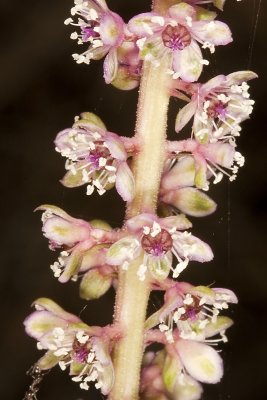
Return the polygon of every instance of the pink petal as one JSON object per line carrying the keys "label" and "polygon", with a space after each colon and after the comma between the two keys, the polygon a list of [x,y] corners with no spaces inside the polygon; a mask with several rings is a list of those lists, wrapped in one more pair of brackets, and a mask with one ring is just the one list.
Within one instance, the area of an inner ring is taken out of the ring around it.
{"label": "pink petal", "polygon": [[117,47],[122,43],[124,35],[124,23],[121,17],[113,12],[108,12],[110,13],[105,13],[102,17],[100,21],[99,31],[101,39],[105,45],[113,47]]}
{"label": "pink petal", "polygon": [[104,78],[106,83],[109,84],[114,80],[117,74],[118,68],[118,62],[117,53],[116,49],[113,49],[109,51],[104,61],[103,67],[104,69]]}
{"label": "pink petal", "polygon": [[113,158],[114,157],[116,159],[121,161],[125,161],[127,158],[127,153],[126,151],[123,143],[119,136],[113,133],[109,132],[107,132],[105,139],[105,143],[106,143],[109,150]]}
{"label": "pink petal", "polygon": [[76,243],[90,238],[90,230],[88,226],[84,223],[85,226],[77,224],[72,223],[63,219],[59,217],[52,217],[47,219],[44,223],[43,228],[44,236],[50,240],[60,245],[66,245],[71,246]]}
{"label": "pink petal", "polygon": [[203,152],[201,147],[201,151],[202,153],[206,159],[211,161],[212,163],[217,164],[221,166],[226,168],[230,168],[233,164],[235,151],[235,147],[228,143],[211,143],[204,147],[203,145]]}
{"label": "pink petal", "polygon": [[229,74],[226,78],[226,84],[227,86],[238,85],[242,84],[242,83],[258,77],[258,75],[252,71],[248,71],[250,70],[246,71],[240,71]]}
{"label": "pink petal", "polygon": [[33,305],[39,309],[37,310],[44,310],[48,311],[58,317],[67,321],[71,323],[79,322],[81,321],[79,318],[72,314],[67,312],[56,303],[52,300],[48,298],[39,298],[33,302]]}
{"label": "pink petal", "polygon": [[193,82],[198,80],[203,68],[202,63],[201,65],[202,55],[200,49],[197,43],[193,39],[191,44],[182,50],[178,50],[173,53],[173,67],[174,71],[178,73],[181,78],[182,79],[187,82]]}
{"label": "pink petal", "polygon": [[48,311],[34,311],[30,316],[25,319],[24,323],[26,332],[29,336],[33,337],[38,340],[46,333],[52,330],[56,327],[60,327],[65,328],[68,326],[68,322],[65,320],[55,315]]}
{"label": "pink petal", "polygon": [[188,229],[192,227],[192,223],[183,215],[175,215],[171,216],[160,219],[160,225],[165,228],[170,229],[174,228],[174,227],[178,230],[184,230]]}
{"label": "pink petal", "polygon": [[127,227],[131,232],[138,233],[144,229],[142,228],[146,226],[151,227],[153,223],[154,222],[158,222],[159,220],[156,215],[146,213],[142,213],[126,221],[126,225]]}
{"label": "pink petal", "polygon": [[66,265],[63,272],[58,279],[60,283],[65,283],[74,276],[78,273],[81,263],[83,254],[79,249],[77,245],[74,251],[73,250],[70,256],[66,259]]}
{"label": "pink petal", "polygon": [[186,3],[182,2],[179,4],[177,4],[169,8],[168,12],[171,18],[175,19],[176,21],[184,24],[186,22],[186,18],[190,17],[191,18],[194,20],[196,17],[196,12],[195,8]]}
{"label": "pink petal", "polygon": [[179,340],[176,344],[176,348],[183,364],[190,375],[195,379],[201,382],[214,384],[220,381],[223,375],[223,367],[222,360],[218,353],[211,347],[202,343],[186,340]]}
{"label": "pink petal", "polygon": [[163,24],[163,26],[165,22],[163,17],[158,15],[158,14],[150,12],[146,13],[142,13],[132,18],[128,23],[128,27],[131,33],[135,34],[140,37],[146,37],[151,35],[156,32],[161,30],[162,29],[162,25],[157,22],[153,22],[153,18],[158,17],[160,22],[162,20]]}
{"label": "pink petal", "polygon": [[225,84],[226,80],[226,76],[224,75],[219,75],[215,77],[206,82],[205,84],[201,85],[200,90],[200,95],[204,97],[205,96],[211,91],[216,88],[220,87],[220,86]]}
{"label": "pink petal", "polygon": [[220,21],[209,21],[211,22],[203,21],[195,21],[192,26],[191,31],[195,39],[201,42],[207,42],[211,43],[215,45],[225,45],[233,41],[232,35],[228,25]]}
{"label": "pink petal", "polygon": [[126,162],[121,162],[118,167],[116,176],[116,180],[115,185],[118,192],[124,201],[128,201],[126,202],[132,201],[133,198],[135,193],[135,184],[133,175],[131,170]]}
{"label": "pink petal", "polygon": [[176,118],[175,127],[175,131],[178,132],[188,123],[193,116],[196,111],[197,107],[197,101],[192,101],[186,105],[181,109],[179,111]]}
{"label": "pink petal", "polygon": [[195,164],[193,156],[184,156],[178,160],[178,161],[171,170],[164,174],[162,178],[161,185],[163,194],[171,190],[186,186],[194,186],[195,168]]}

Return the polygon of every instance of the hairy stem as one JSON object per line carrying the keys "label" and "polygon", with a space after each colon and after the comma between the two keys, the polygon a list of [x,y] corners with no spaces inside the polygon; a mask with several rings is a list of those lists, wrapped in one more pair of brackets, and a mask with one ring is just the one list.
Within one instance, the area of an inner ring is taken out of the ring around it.
{"label": "hairy stem", "polygon": [[[169,100],[170,75],[166,74],[169,66],[169,58],[167,56],[161,60],[160,66],[156,66],[148,60],[144,62],[137,113],[136,138],[140,144],[140,151],[133,161],[133,169],[136,186],[136,194],[134,199],[127,207],[126,217],[129,218],[144,212],[154,213],[156,210],[159,187],[165,155],[165,150],[167,115]],[[142,262],[142,256],[132,262],[127,271],[120,270],[115,309],[115,323],[122,328],[122,338],[115,347],[114,353],[115,383],[109,399],[116,400],[138,400],[141,361],[142,361],[144,337],[143,336],[147,305],[150,291],[150,285],[149,278],[142,282],[137,275],[138,268]]]}

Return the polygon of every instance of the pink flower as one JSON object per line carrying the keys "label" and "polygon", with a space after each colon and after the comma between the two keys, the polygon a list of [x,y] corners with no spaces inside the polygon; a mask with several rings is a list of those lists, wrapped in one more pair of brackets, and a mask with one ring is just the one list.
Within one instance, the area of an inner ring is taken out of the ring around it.
{"label": "pink flower", "polygon": [[66,370],[69,366],[72,380],[79,383],[81,389],[88,390],[90,382],[93,382],[96,388],[99,388],[103,394],[108,394],[113,384],[114,378],[114,372],[112,362],[109,354],[110,348],[110,342],[108,336],[103,334],[103,328],[95,327],[91,327],[84,323],[76,316],[65,311],[53,301],[47,298],[40,298],[34,302],[36,309],[24,322],[26,333],[37,340],[37,348],[40,350],[47,350],[45,354],[37,363],[38,367],[42,370],[50,369],[58,364],[61,369]]}
{"label": "pink flower", "polygon": [[178,328],[179,338],[197,340],[203,340],[207,337],[214,336],[221,333],[221,339],[217,340],[227,341],[224,332],[228,327],[232,325],[232,320],[224,316],[220,316],[220,312],[228,309],[228,303],[238,303],[236,295],[231,290],[223,288],[212,288],[204,286],[199,286],[195,287],[189,283],[183,282],[172,283],[165,293],[164,300],[164,305],[155,313],[150,316],[146,322],[146,328],[150,329],[158,324],[161,331],[165,332],[167,341],[171,343],[174,341],[174,331]]}
{"label": "pink flower", "polygon": [[49,239],[49,247],[53,250],[60,248],[61,250],[58,260],[51,266],[54,276],[58,278],[60,282],[65,283],[71,278],[76,281],[80,268],[83,271],[89,270],[92,265],[92,252],[95,246],[112,243],[118,239],[117,233],[107,228],[105,229],[94,227],[89,223],[80,219],[73,218],[64,211],[56,206],[46,205],[42,205],[36,210],[45,210],[42,217],[43,225],[43,232],[45,237]]}
{"label": "pink flower", "polygon": [[67,173],[62,180],[63,185],[69,187],[75,187],[87,184],[87,194],[90,195],[96,189],[100,196],[115,185],[118,192],[125,201],[131,201],[134,195],[134,180],[133,175],[127,163],[128,154],[123,139],[116,134],[107,131],[102,121],[94,113],[82,113],[80,119],[76,120],[72,128],[69,128],[59,132],[55,140],[56,150],[63,156],[67,158],[66,165]]}
{"label": "pink flower", "polygon": [[[172,216],[164,218],[160,218],[151,214],[141,214],[126,221],[126,225],[127,231],[126,236],[113,244],[109,249],[107,253],[107,260],[110,265],[119,265],[126,270],[131,262],[140,256],[142,260],[137,273],[141,281],[145,279],[148,270],[156,280],[164,280],[172,269],[174,277],[177,277],[186,267],[190,259],[202,262],[210,261],[213,257],[213,253],[208,245],[185,230],[191,227],[191,223],[182,215]],[[172,253],[175,256],[178,262],[177,266],[173,269],[172,268]]]}
{"label": "pink flower", "polygon": [[78,27],[79,31],[76,31],[71,34],[71,38],[78,41],[78,45],[89,44],[88,49],[81,54],[73,54],[74,60],[79,64],[84,63],[89,64],[91,59],[100,59],[106,56],[104,63],[104,77],[107,83],[110,83],[116,76],[118,66],[117,53],[117,49],[122,43],[125,37],[126,27],[121,17],[117,14],[109,10],[105,0],[91,0],[87,1],[81,0],[74,0],[75,5],[71,10],[71,15],[79,17],[76,24],[71,17],[65,20],[66,25],[70,24]]}
{"label": "pink flower", "polygon": [[[228,143],[235,145],[235,140],[240,134],[240,123],[249,117],[253,109],[254,101],[250,99],[248,91],[249,87],[247,81],[257,77],[256,73],[249,71],[239,71],[226,76],[222,75],[217,76],[205,83],[191,86],[190,90],[193,94],[190,102],[184,107],[179,112],[176,119],[176,131],[179,132],[190,120],[193,116],[193,131],[196,139],[201,143],[215,143],[219,142]],[[176,85],[179,86],[179,81]]]}
{"label": "pink flower", "polygon": [[170,73],[172,73],[174,78],[180,77],[183,81],[192,82],[197,80],[201,73],[203,65],[208,63],[202,56],[198,43],[204,48],[208,48],[213,52],[216,45],[226,45],[232,41],[231,33],[227,25],[219,21],[215,21],[212,19],[198,19],[198,15],[196,9],[184,1],[169,8],[167,15],[164,17],[153,12],[140,14],[132,18],[128,24],[129,30],[138,37],[137,44],[140,49],[140,57],[143,59],[150,59],[157,64],[165,53],[170,55]]}

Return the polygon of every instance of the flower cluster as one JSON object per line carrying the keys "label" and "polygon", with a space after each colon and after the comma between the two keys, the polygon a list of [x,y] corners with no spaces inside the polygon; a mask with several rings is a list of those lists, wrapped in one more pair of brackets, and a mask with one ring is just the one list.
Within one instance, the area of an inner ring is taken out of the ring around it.
{"label": "flower cluster", "polygon": [[[199,400],[202,394],[202,383],[218,383],[223,375],[222,358],[212,346],[227,341],[225,332],[232,324],[232,319],[219,313],[228,309],[230,303],[238,303],[235,294],[229,289],[193,285],[176,280],[191,261],[207,262],[213,259],[213,253],[209,245],[191,233],[192,224],[188,217],[203,217],[215,212],[216,204],[207,194],[211,181],[216,184],[226,175],[233,181],[240,166],[244,165],[244,158],[237,149],[236,139],[240,134],[242,122],[249,118],[255,102],[250,99],[248,81],[257,77],[252,71],[240,71],[227,75],[219,75],[203,83],[197,82],[204,66],[210,62],[202,56],[209,50],[213,54],[217,45],[226,45],[233,40],[227,24],[217,20],[217,14],[212,7],[222,10],[226,0],[171,0],[164,14],[155,11],[138,14],[125,23],[119,15],[110,10],[104,0],[74,0],[71,16],[64,24],[77,27],[70,37],[86,48],[82,53],[72,55],[78,64],[104,58],[104,80],[120,89],[127,90],[137,87],[145,63],[145,70],[156,77],[164,57],[166,93],[187,103],[177,113],[175,129],[178,134],[192,119],[192,133],[188,139],[168,141],[160,148],[162,170],[155,174],[155,191],[147,191],[146,196],[154,196],[149,207],[138,205],[142,197],[137,180],[144,172],[137,164],[144,152],[142,146],[150,146],[150,142],[143,142],[139,130],[133,138],[125,137],[109,131],[98,116],[90,112],[85,112],[75,119],[73,126],[58,133],[55,140],[56,151],[66,158],[66,172],[61,182],[69,188],[85,185],[87,196],[97,192],[100,196],[114,187],[127,205],[126,219],[121,227],[115,229],[102,220],[87,221],[73,217],[58,207],[44,204],[36,209],[42,211],[43,233],[48,240],[50,250],[59,251],[59,258],[49,267],[61,283],[80,279],[80,296],[85,300],[97,299],[108,291],[111,286],[120,291],[129,276],[133,277],[140,294],[143,287],[148,290],[160,290],[164,292],[164,304],[146,320],[140,342],[143,349],[153,343],[160,343],[161,351],[145,353],[142,369],[140,395],[143,400],[159,399]],[[113,324],[105,327],[88,326],[76,316],[65,311],[50,299],[41,298],[34,303],[36,310],[25,321],[26,332],[37,340],[37,348],[46,352],[36,365],[41,372],[58,365],[63,371],[68,368],[73,381],[78,382],[81,389],[88,390],[91,382],[105,395],[109,394],[116,378],[112,362],[113,354],[117,354],[116,342],[127,335],[130,312],[120,312],[126,315],[127,323],[116,316]],[[141,84],[140,108],[146,108],[149,114],[154,108],[150,101],[144,101]],[[123,293],[115,307],[116,311],[122,307],[121,298],[127,299],[127,293]],[[148,157],[142,165],[148,165]],[[156,125],[153,120],[151,132]],[[152,117],[143,116],[143,121]]]}
{"label": "flower cluster", "polygon": [[[150,316],[146,323],[148,329],[146,337],[148,345],[151,340],[166,344],[165,348],[157,353],[150,352],[146,356],[143,368],[141,389],[144,399],[157,398],[168,399],[170,395],[185,400],[198,400],[201,396],[203,390],[200,383],[207,383],[214,384],[221,380],[223,373],[222,359],[212,346],[216,345],[220,342],[227,342],[225,332],[232,324],[232,319],[219,315],[220,311],[228,308],[228,303],[236,303],[237,299],[233,292],[228,289],[203,287],[204,286],[194,287],[186,282],[182,282],[170,287],[165,294],[165,301],[163,307],[154,314]],[[159,324],[159,329],[150,329]]]}
{"label": "flower cluster", "polygon": [[[232,41],[231,32],[225,23],[215,20],[217,14],[199,6],[204,2],[194,1],[179,1],[168,10],[167,14],[163,16],[154,12],[144,13],[135,16],[126,24],[119,15],[111,11],[104,0],[87,1],[83,0],[74,0],[75,5],[71,10],[72,17],[66,19],[64,24],[76,26],[78,31],[74,31],[71,35],[72,39],[77,40],[79,45],[85,44],[89,47],[81,54],[73,54],[74,60],[79,64],[84,63],[89,64],[92,59],[100,59],[105,57],[104,66],[104,76],[106,83],[112,83],[122,89],[131,89],[135,87],[143,60],[152,60],[155,65],[159,64],[161,57],[167,53],[170,57],[170,72],[176,80],[179,77],[188,82],[194,82],[199,78],[204,64],[208,64],[207,60],[203,59],[199,43],[203,49],[208,48],[213,53],[216,45],[226,45]],[[209,1],[219,8],[223,6],[223,1]],[[73,21],[73,17],[77,17],[77,22]]]}

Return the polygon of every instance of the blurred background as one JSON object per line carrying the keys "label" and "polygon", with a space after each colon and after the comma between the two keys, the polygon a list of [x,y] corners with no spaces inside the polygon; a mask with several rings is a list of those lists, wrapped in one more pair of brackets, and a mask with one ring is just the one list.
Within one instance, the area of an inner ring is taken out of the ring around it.
{"label": "blurred background", "polygon": [[[121,225],[124,213],[124,204],[113,190],[101,197],[85,195],[85,188],[66,189],[58,182],[64,173],[64,160],[54,150],[53,141],[57,132],[72,125],[74,116],[83,111],[93,111],[103,119],[110,131],[130,136],[134,132],[137,91],[122,92],[103,83],[102,61],[93,63],[89,66],[75,64],[70,55],[78,50],[76,44],[68,38],[72,30],[63,24],[72,5],[72,0],[1,0],[0,104],[1,108],[1,234],[1,342],[1,384],[0,395],[2,399],[21,400],[31,380],[25,373],[40,356],[35,342],[24,333],[23,320],[31,312],[30,305],[34,299],[43,296],[50,297],[69,311],[78,314],[87,324],[102,325],[112,321],[114,293],[111,289],[102,299],[87,304],[78,298],[78,285],[72,282],[64,285],[57,282],[49,268],[58,255],[48,250],[46,239],[42,237],[40,215],[33,213],[34,208],[45,203],[58,205],[74,216],[89,220],[95,218],[106,219],[114,228]],[[212,189],[212,197],[219,203],[215,215],[202,219],[193,219],[193,232],[211,245],[215,254],[215,260],[207,264],[192,263],[182,278],[196,284],[208,285],[215,282],[215,286],[232,288],[239,297],[239,305],[231,308],[230,315],[236,322],[229,332],[229,343],[224,346],[222,353],[225,364],[225,376],[219,385],[205,387],[204,400],[238,400],[265,399],[267,395],[267,377],[266,368],[267,346],[266,310],[267,306],[266,225],[266,160],[267,154],[266,103],[267,63],[266,48],[267,32],[266,28],[267,2],[256,0],[226,0],[225,11],[220,18],[230,24],[235,41],[230,46],[218,48],[203,78],[210,78],[220,73],[227,74],[237,70],[252,69],[259,74],[259,79],[252,82],[251,92],[256,104],[252,118],[244,123],[242,134],[238,141],[239,150],[246,158],[246,163],[239,173],[237,181],[229,184],[226,179]],[[56,368],[46,376],[38,396],[39,400],[96,400],[104,397],[96,391],[85,392]],[[148,11],[151,6],[149,0],[109,0],[110,9],[120,13],[126,21],[137,13]],[[173,138],[174,119],[180,103],[173,100],[170,109],[170,134]],[[160,299],[153,294],[151,309],[160,304]]]}

